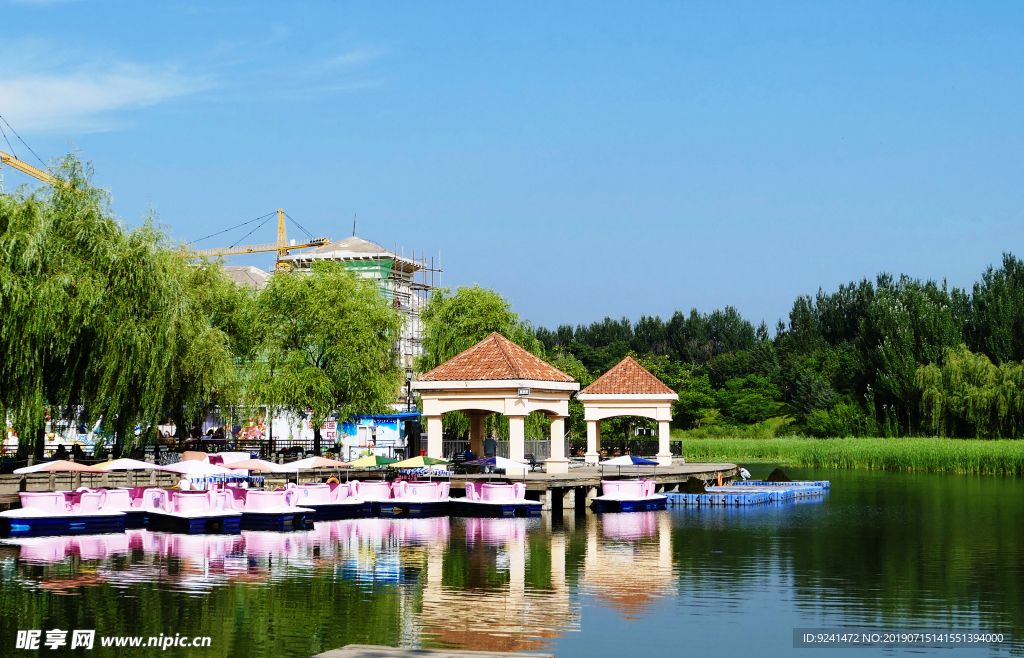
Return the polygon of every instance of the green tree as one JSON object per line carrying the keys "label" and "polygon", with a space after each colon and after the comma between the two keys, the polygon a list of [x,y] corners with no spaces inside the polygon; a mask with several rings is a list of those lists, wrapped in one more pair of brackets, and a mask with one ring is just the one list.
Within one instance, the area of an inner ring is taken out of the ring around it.
{"label": "green tree", "polygon": [[[458,288],[454,294],[447,288],[438,289],[432,295],[422,313],[424,354],[416,361],[419,372],[426,372],[438,366],[471,347],[491,334],[497,332],[534,354],[543,357],[543,346],[529,323],[523,321],[512,309],[511,303],[495,291],[476,286]],[[451,436],[463,436],[469,431],[470,423],[469,417],[460,412],[452,412],[444,415],[444,432]],[[503,417],[488,417],[485,432],[498,432],[499,437],[508,437],[507,419]],[[532,415],[527,418],[526,429],[529,435],[540,435],[547,421]]]}
{"label": "green tree", "polygon": [[716,394],[717,403],[723,415],[735,423],[750,424],[760,422],[777,414],[779,405],[776,401],[778,397],[778,389],[765,377],[757,375],[749,375],[745,377],[730,379]]}
{"label": "green tree", "polygon": [[343,418],[356,413],[384,413],[398,393],[402,378],[393,346],[399,335],[400,319],[380,294],[375,284],[354,274],[339,263],[317,262],[308,274],[276,274],[259,294],[255,325],[262,341],[251,381],[251,397],[264,403],[285,408],[299,415],[308,413],[314,432],[314,453],[320,454],[322,425],[335,411]]}
{"label": "green tree", "polygon": [[108,193],[91,185],[92,168],[70,154],[50,170],[61,182],[33,192],[0,195],[0,331],[0,416],[10,414],[20,431],[19,455],[24,456],[31,449],[42,458],[44,415],[90,423],[99,417],[122,445],[133,441],[135,423],[153,424],[159,417],[164,396],[164,372],[174,356],[174,321],[186,264],[151,220],[134,229],[127,228],[111,213]]}

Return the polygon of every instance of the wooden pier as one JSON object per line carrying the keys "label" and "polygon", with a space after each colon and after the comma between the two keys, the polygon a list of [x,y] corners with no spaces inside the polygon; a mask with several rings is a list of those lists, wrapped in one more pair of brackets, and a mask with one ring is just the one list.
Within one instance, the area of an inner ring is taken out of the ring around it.
{"label": "wooden pier", "polygon": [[486,481],[490,479],[507,479],[513,481],[525,481],[527,488],[527,498],[543,502],[543,511],[553,511],[589,507],[592,499],[600,494],[600,483],[603,477],[637,477],[655,480],[657,493],[678,491],[691,476],[708,482],[716,481],[720,474],[724,481],[738,476],[738,468],[735,464],[721,463],[675,463],[671,466],[640,467],[638,476],[636,467],[605,467],[591,466],[570,469],[566,474],[531,473],[514,477],[501,475],[478,474],[472,475],[455,475],[451,477],[453,497],[464,495],[465,481]]}
{"label": "wooden pier", "polygon": [[[719,475],[725,480],[737,477],[737,465],[725,463],[678,463],[668,466],[640,467],[638,475],[637,467],[603,467],[591,466],[570,469],[568,473],[556,474],[534,472],[516,476],[495,474],[453,475],[451,496],[455,497],[464,496],[465,481],[486,481],[491,480],[526,481],[527,498],[543,502],[542,511],[556,511],[588,507],[592,498],[600,494],[601,477],[639,477],[656,480],[658,492],[675,492],[692,476],[707,482],[716,481]],[[0,509],[20,506],[18,491],[74,490],[81,486],[96,487],[148,486],[170,488],[182,476],[169,472],[149,471],[132,473],[114,472],[104,475],[81,473],[40,473],[25,475],[0,475]],[[341,469],[341,478],[367,480],[380,479],[385,476],[385,471],[364,469]],[[283,487],[287,481],[297,479],[295,474],[263,473],[268,488]],[[301,471],[297,476],[298,482],[319,482],[336,472],[321,471]]]}

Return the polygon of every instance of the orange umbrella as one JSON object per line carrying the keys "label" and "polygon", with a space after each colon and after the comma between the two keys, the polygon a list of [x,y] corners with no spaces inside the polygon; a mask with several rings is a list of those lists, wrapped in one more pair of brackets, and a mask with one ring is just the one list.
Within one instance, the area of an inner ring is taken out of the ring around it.
{"label": "orange umbrella", "polygon": [[200,451],[186,451],[182,454],[181,461],[189,461],[191,460],[202,461],[207,459],[208,455],[206,452]]}
{"label": "orange umbrella", "polygon": [[101,469],[79,463],[66,460],[56,460],[14,470],[14,474],[23,474],[39,472],[73,472],[71,471],[98,473],[106,473]]}

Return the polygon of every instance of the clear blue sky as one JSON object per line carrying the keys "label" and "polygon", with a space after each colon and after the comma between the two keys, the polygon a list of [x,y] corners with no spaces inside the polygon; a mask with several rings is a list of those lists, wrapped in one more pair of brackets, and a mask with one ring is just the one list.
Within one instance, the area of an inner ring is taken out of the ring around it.
{"label": "clear blue sky", "polygon": [[[177,239],[188,241],[282,207],[315,234],[344,238],[358,212],[358,234],[381,243],[442,254],[445,285],[481,284],[505,293],[524,316],[546,326],[567,323],[733,305],[756,322],[785,317],[795,296],[888,270],[968,286],[1005,251],[1020,253],[1024,212],[1024,6],[1019,3],[652,3],[499,3],[105,2],[81,1],[0,3],[0,112],[45,160],[76,147],[96,165],[96,182],[111,189],[119,216],[136,224],[151,203]],[[5,168],[5,186],[27,180]],[[252,242],[274,241],[270,224]]]}

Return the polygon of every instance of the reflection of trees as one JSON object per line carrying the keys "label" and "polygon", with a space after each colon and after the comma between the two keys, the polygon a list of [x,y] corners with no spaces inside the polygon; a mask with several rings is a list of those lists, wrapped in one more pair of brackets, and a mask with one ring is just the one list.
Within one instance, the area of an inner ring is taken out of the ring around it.
{"label": "reflection of trees", "polygon": [[834,475],[827,514],[818,513],[819,503],[807,503],[810,515],[797,505],[679,511],[673,538],[673,560],[680,575],[679,589],[687,598],[698,592],[715,592],[726,598],[762,588],[777,587],[779,581],[792,583],[791,599],[797,608],[821,617],[822,626],[832,622],[884,626],[908,620],[947,622],[980,619],[985,627],[997,627],[1019,636],[1024,630],[1024,573],[1019,566],[1024,547],[1024,515],[1020,480],[986,477],[856,472]]}

